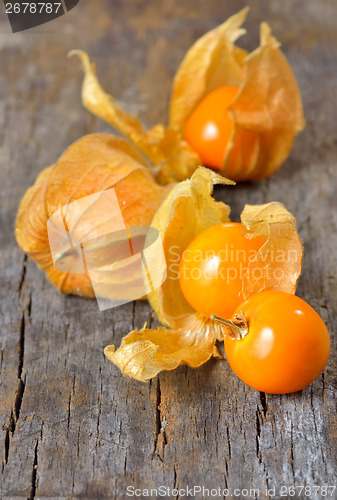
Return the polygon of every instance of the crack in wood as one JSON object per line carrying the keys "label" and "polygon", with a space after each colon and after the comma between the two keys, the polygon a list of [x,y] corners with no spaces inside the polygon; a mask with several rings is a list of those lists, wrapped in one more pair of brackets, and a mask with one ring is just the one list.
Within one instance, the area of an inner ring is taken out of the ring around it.
{"label": "crack in wood", "polygon": [[266,418],[267,413],[268,409],[267,401],[266,397],[266,393],[262,392],[260,392],[260,399],[262,407],[262,413],[264,418]]}
{"label": "crack in wood", "polygon": [[325,382],[325,372],[323,371],[321,375],[322,383],[322,398],[324,402],[326,399]]}
{"label": "crack in wood", "polygon": [[27,265],[28,258],[27,255],[24,255],[22,266],[21,275],[18,288],[19,298],[21,295],[21,293],[23,289],[26,277],[26,273]]}
{"label": "crack in wood", "polygon": [[177,470],[175,463],[173,466],[173,472],[174,474],[173,481],[174,488],[178,493],[176,497],[175,496],[176,500],[179,500],[180,496],[179,494],[179,489],[180,489],[178,485]]}
{"label": "crack in wood", "polygon": [[64,326],[64,340],[66,344],[68,339],[69,326],[70,326],[67,322]]}
{"label": "crack in wood", "polygon": [[231,458],[231,447],[229,431],[229,427],[227,424],[226,431],[228,447],[228,460],[232,459]]}
{"label": "crack in wood", "polygon": [[99,443],[100,437],[100,423],[102,412],[102,402],[103,392],[102,373],[102,369],[100,365],[99,369],[100,381],[100,391],[98,395],[98,406],[97,423],[96,430],[97,434],[96,441],[96,448],[97,448]]}
{"label": "crack in wood", "polygon": [[294,482],[295,482],[295,478],[294,461],[294,450],[293,431],[293,424],[291,420],[291,424],[290,441],[290,455],[291,469]]}
{"label": "crack in wood", "polygon": [[38,458],[38,446],[39,442],[37,439],[34,451],[34,459],[32,473],[31,485],[31,489],[30,493],[29,500],[34,500],[36,494],[37,484],[37,478]]}
{"label": "crack in wood", "polygon": [[231,459],[231,447],[229,431],[229,427],[230,426],[226,425],[226,433],[228,449],[228,453],[226,457],[225,455],[225,469],[224,478],[225,488],[228,489],[228,485],[229,469],[229,462]]}
{"label": "crack in wood", "polygon": [[316,419],[314,406],[313,399],[313,388],[311,385],[310,390],[310,403],[313,416],[313,422],[316,435],[317,433],[318,435],[318,431]]}
{"label": "crack in wood", "polygon": [[70,426],[71,412],[71,401],[72,395],[70,391],[68,402],[68,406],[67,421],[67,436],[69,433]]}
{"label": "crack in wood", "polygon": [[257,405],[256,416],[256,455],[260,464],[262,464],[262,455],[260,443],[261,433],[262,427],[266,419],[267,414],[268,410],[268,406],[266,397],[266,393],[262,392],[260,392],[260,396],[261,408]]}
{"label": "crack in wood", "polygon": [[14,427],[13,432],[14,434],[16,423],[18,422],[22,405],[25,388],[25,383],[20,377],[18,384],[15,401],[14,404],[14,420],[15,424]]}
{"label": "crack in wood", "polygon": [[5,439],[5,464],[8,464],[9,450],[10,443],[9,430],[6,430]]}
{"label": "crack in wood", "polygon": [[160,381],[160,377],[158,374],[157,387],[156,410],[156,434],[154,454],[157,455],[162,462],[164,461],[164,449],[167,443],[167,439],[166,432],[167,422],[165,417],[162,417],[161,406],[161,392]]}
{"label": "crack in wood", "polygon": [[81,433],[81,422],[79,422],[77,434],[77,444],[76,448],[77,454],[77,460],[80,456],[80,449]]}
{"label": "crack in wood", "polygon": [[[15,432],[20,415],[26,383],[26,377],[22,379],[24,360],[25,337],[26,321],[26,314],[29,319],[31,312],[31,302],[32,304],[31,294],[28,295],[28,300],[23,309],[19,330],[19,340],[18,345],[19,349],[17,373],[18,383],[12,410],[9,419],[9,424],[6,430],[4,446],[5,446],[5,464],[8,464],[11,437],[13,437]],[[25,254],[23,261],[20,280],[18,288],[19,302],[21,302],[22,297],[25,286],[27,263],[27,257]]]}
{"label": "crack in wood", "polygon": [[1,349],[0,354],[0,376],[1,374],[3,361],[3,357],[4,353],[3,349]]}
{"label": "crack in wood", "polygon": [[259,461],[259,463],[262,463],[262,460],[260,446],[261,426],[260,417],[261,419],[261,414],[259,409],[257,406],[256,417],[256,455]]}
{"label": "crack in wood", "polygon": [[21,319],[20,328],[19,351],[18,370],[18,378],[20,381],[22,374],[24,358],[24,353],[25,333],[25,317],[24,312]]}
{"label": "crack in wood", "polygon": [[[72,388],[69,394],[68,404],[67,415],[67,435],[68,435],[70,428],[71,412],[71,408],[72,398],[75,393],[76,375],[74,375],[73,380]],[[57,425],[57,422],[56,423]]]}
{"label": "crack in wood", "polygon": [[227,423],[226,428],[226,433],[228,449],[228,453],[224,460],[225,464],[224,483],[226,489],[228,489],[229,468],[229,462],[231,459],[231,444],[230,442],[229,427]]}

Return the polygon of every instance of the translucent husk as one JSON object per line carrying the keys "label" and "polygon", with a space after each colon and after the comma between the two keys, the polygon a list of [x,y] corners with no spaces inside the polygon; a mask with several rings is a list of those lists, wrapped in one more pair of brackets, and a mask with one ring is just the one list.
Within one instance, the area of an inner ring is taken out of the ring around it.
{"label": "translucent husk", "polygon": [[305,127],[301,98],[296,79],[289,64],[280,49],[280,43],[272,36],[270,28],[265,22],[260,25],[260,46],[250,54],[235,46],[235,41],[246,31],[241,28],[249,9],[247,7],[210,32],[197,41],[187,53],[175,77],[170,108],[170,126],[182,134],[188,118],[200,101],[209,93],[218,87],[227,86],[235,86],[239,88],[238,95],[228,110],[234,125],[234,132],[226,150],[224,144],[224,163],[220,173],[234,180],[260,179],[268,176],[278,169],[288,156],[296,136]]}
{"label": "translucent husk", "polygon": [[[38,177],[35,183],[25,194],[20,204],[17,216],[15,234],[19,246],[47,275],[51,282],[64,294],[75,294],[87,297],[94,297],[92,284],[87,271],[80,273],[59,271],[54,265],[50,249],[47,230],[47,221],[56,211],[70,203],[95,193],[114,188],[120,204],[120,209],[126,226],[149,226],[156,211],[173,186],[162,187],[155,182],[142,155],[124,139],[109,134],[93,134],[84,137],[69,147],[56,164],[44,170]],[[93,205],[91,210],[79,213],[79,219],[74,225],[70,237],[78,241],[101,222]],[[103,239],[98,243],[97,252],[104,243]],[[99,213],[105,213],[104,206],[99,206]],[[102,290],[111,284],[102,282]],[[110,281],[112,275],[105,274],[106,279]],[[83,258],[74,254],[73,259]]]}

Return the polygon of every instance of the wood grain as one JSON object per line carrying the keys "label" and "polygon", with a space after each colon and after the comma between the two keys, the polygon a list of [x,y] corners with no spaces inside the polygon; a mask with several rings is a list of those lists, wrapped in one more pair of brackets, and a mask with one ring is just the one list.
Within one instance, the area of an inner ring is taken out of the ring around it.
{"label": "wood grain", "polygon": [[[1,496],[6,499],[125,498],[127,485],[139,488],[203,486],[207,488],[257,489],[261,492],[236,498],[270,498],[265,487],[298,486],[333,485],[336,480],[336,451],[337,445],[336,398],[337,237],[336,194],[337,143],[336,136],[337,95],[336,76],[337,32],[335,28],[337,5],[334,0],[219,1],[137,0],[82,0],[76,8],[54,22],[30,32],[10,34],[4,15],[0,25],[1,71],[0,75],[1,205],[1,244],[0,265],[1,287],[0,390]],[[14,235],[15,214],[20,199],[42,168],[52,163],[71,142],[88,132],[111,130],[91,116],[80,105],[81,72],[77,59],[67,59],[67,52],[75,47],[89,51],[104,85],[131,111],[137,112],[149,126],[166,119],[171,80],[186,50],[199,36],[248,3],[252,7],[242,45],[251,51],[257,44],[259,23],[266,19],[281,42],[302,89],[307,126],[285,164],[270,180],[217,189],[216,197],[230,203],[235,221],[245,204],[279,200],[296,215],[305,250],[304,265],[298,293],[322,315],[332,335],[332,354],[326,370],[310,387],[294,395],[274,396],[256,392],[239,381],[231,372],[225,361],[213,360],[197,370],[182,367],[143,384],[122,377],[119,371],[104,358],[103,346],[119,342],[131,328],[153,320],[147,302],[138,302],[100,313],[94,301],[60,296],[16,246]]]}

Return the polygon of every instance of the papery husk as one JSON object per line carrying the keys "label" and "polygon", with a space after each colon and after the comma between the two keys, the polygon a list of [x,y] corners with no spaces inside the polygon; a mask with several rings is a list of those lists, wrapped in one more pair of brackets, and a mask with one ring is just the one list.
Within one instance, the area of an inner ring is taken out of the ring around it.
{"label": "papery husk", "polygon": [[94,294],[88,274],[69,274],[60,272],[55,268],[50,251],[47,229],[47,222],[48,218],[45,207],[45,195],[47,183],[54,166],[50,166],[42,171],[36,180],[35,184],[27,190],[20,204],[16,220],[15,236],[19,246],[38,266],[41,271],[45,272],[48,278],[58,289],[62,293],[71,293],[81,295],[89,298],[93,298]]}
{"label": "papery husk", "polygon": [[[158,289],[147,296],[161,323],[170,328],[160,327],[155,330],[144,327],[141,331],[135,330],[124,338],[121,345],[115,352],[115,346],[109,346],[104,350],[107,357],[122,370],[123,374],[141,381],[145,381],[153,377],[162,370],[171,370],[184,363],[195,368],[206,362],[211,356],[219,356],[214,344],[229,334],[228,328],[207,318],[194,310],[187,302],[181,291],[178,278],[178,265],[183,252],[188,245],[200,232],[213,225],[229,221],[229,207],[221,202],[216,202],[211,195],[214,184],[232,184],[234,183],[207,169],[199,167],[190,180],[178,184],[164,201],[154,217],[152,224],[161,234],[167,265],[167,279]],[[275,289],[294,293],[301,270],[302,246],[295,228],[295,219],[281,203],[274,202],[263,205],[253,206],[247,205],[242,214],[242,225],[245,236],[251,238],[260,235],[265,239],[265,243],[258,252],[255,259],[248,262],[248,273],[244,276],[242,296],[243,300],[249,295],[265,289]],[[268,276],[250,283],[249,274],[259,267],[265,269],[270,265],[274,270],[276,265],[283,270],[282,281],[268,280]],[[287,256],[293,250],[294,262],[285,259],[282,263],[275,261],[273,252],[278,249],[283,249]]]}
{"label": "papery husk", "polygon": [[95,69],[95,65],[91,63],[87,53],[80,50],[72,50],[69,55],[77,55],[81,61],[85,75],[82,88],[82,103],[90,112],[104,120],[132,142],[145,156],[148,160],[148,167],[159,183],[165,184],[185,179],[190,176],[201,161],[199,155],[184,141],[180,141],[180,135],[172,128],[159,124],[148,130],[144,130],[142,123],[136,116],[131,115],[123,110],[116,99],[104,91],[98,80]]}
{"label": "papery husk", "polygon": [[143,329],[133,331],[123,338],[122,343],[117,352],[112,344],[103,350],[109,360],[119,367],[124,375],[140,381],[145,382],[154,377],[162,370],[172,370],[181,365],[186,364],[193,368],[197,368],[206,362],[213,356],[218,358],[222,357],[215,344],[217,336],[222,337],[221,329],[205,317],[190,316],[190,326],[187,322],[183,328],[176,330],[160,327],[156,329],[146,329],[146,323]]}
{"label": "papery husk", "polygon": [[246,7],[238,13],[231,17],[221,25],[210,31],[196,41],[186,54],[174,78],[170,107],[170,126],[182,134],[186,122],[192,112],[201,100],[209,93],[221,86],[235,86],[239,87],[244,77],[243,60],[248,53],[242,49],[235,47],[234,42],[247,31],[241,28],[250,8]]}
{"label": "papery husk", "polygon": [[[242,228],[245,236],[250,239],[259,236],[263,237],[266,241],[257,254],[247,265],[248,271],[243,279],[243,298],[245,299],[251,294],[266,290],[276,290],[294,294],[296,290],[297,284],[302,268],[303,246],[296,229],[296,219],[281,203],[273,202],[261,205],[246,205],[241,215]],[[260,269],[267,270],[261,275]]]}
{"label": "papery husk", "polygon": [[297,134],[304,129],[305,124],[301,99],[296,79],[289,64],[279,48],[280,44],[271,34],[270,28],[266,23],[262,23],[260,33],[260,47],[246,57],[244,69],[244,77],[238,96],[230,108],[235,127],[234,137],[228,148],[224,166],[221,172],[230,176],[235,179],[249,179],[258,180],[269,176],[279,168],[288,156]]}
{"label": "papery husk", "polygon": [[[114,188],[118,199],[121,203],[120,208],[126,226],[149,226],[155,212],[169,192],[171,188],[158,186],[151,175],[141,154],[124,139],[108,134],[92,134],[82,138],[69,147],[56,164],[43,171],[23,198],[18,211],[15,234],[19,246],[47,275],[51,282],[64,294],[74,294],[92,298],[94,293],[88,272],[78,273],[68,273],[57,270],[54,265],[50,249],[47,231],[47,221],[56,211],[70,203],[95,193]],[[95,207],[91,207],[92,212],[88,211],[80,215],[79,219],[74,226],[72,237],[76,234],[75,241],[80,241],[81,236],[88,237],[88,231],[102,221],[95,219]]]}
{"label": "papery husk", "polygon": [[301,98],[296,79],[285,57],[279,48],[280,44],[271,34],[269,26],[265,23],[261,23],[260,46],[250,54],[234,45],[235,41],[246,31],[241,28],[249,9],[245,8],[222,24],[199,39],[189,50],[175,76],[170,106],[170,126],[179,132],[182,138],[187,120],[200,101],[209,93],[222,86],[237,86],[239,90],[236,98],[228,110],[234,125],[234,132],[227,146],[224,143],[224,164],[218,173],[235,180],[255,180],[267,177],[277,170],[288,156],[296,136],[305,127]]}

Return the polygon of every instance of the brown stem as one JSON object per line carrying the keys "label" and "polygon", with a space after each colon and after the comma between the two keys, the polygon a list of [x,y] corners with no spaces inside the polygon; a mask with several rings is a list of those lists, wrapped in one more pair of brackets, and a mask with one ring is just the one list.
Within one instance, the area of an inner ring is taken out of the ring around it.
{"label": "brown stem", "polygon": [[238,314],[236,314],[233,320],[227,320],[213,314],[209,317],[214,321],[215,321],[228,327],[231,331],[232,335],[229,335],[230,337],[238,340],[242,340],[248,333],[249,328],[248,327],[248,323],[243,313],[241,312]]}

